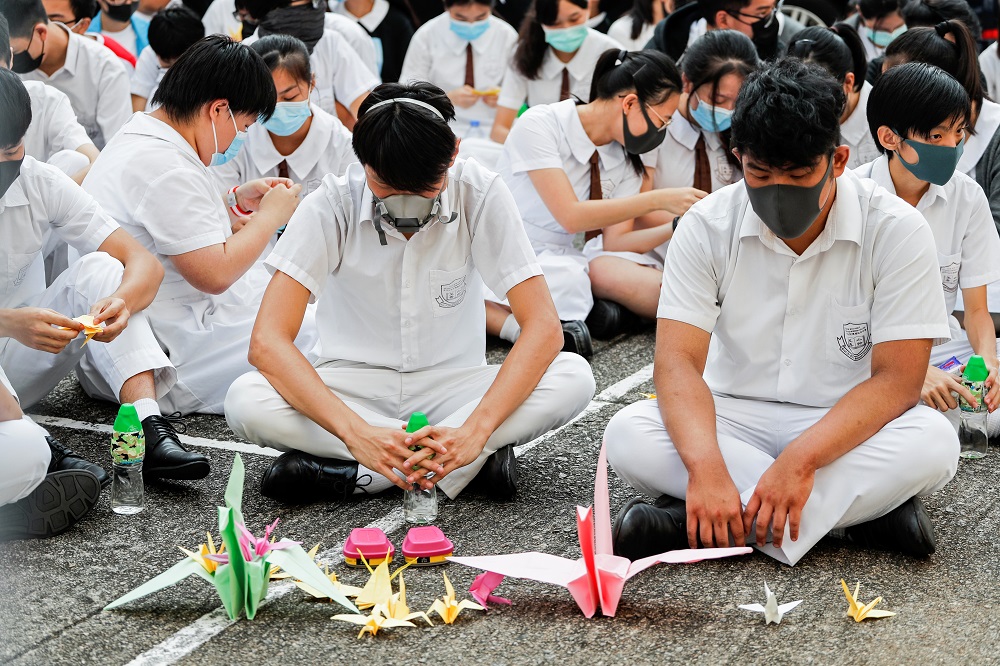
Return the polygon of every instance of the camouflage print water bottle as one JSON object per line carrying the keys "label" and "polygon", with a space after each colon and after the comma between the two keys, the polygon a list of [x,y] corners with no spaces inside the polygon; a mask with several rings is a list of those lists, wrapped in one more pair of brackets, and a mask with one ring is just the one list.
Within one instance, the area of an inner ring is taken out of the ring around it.
{"label": "camouflage print water bottle", "polygon": [[130,404],[122,404],[114,424],[111,448],[113,472],[111,507],[115,513],[129,515],[141,512],[144,508],[144,489],[142,477],[142,465],[145,452],[145,443],[143,430],[134,405]]}

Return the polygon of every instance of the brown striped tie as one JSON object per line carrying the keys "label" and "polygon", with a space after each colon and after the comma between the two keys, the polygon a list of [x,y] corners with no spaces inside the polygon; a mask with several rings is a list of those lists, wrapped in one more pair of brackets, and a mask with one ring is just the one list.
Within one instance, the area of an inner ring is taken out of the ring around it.
{"label": "brown striped tie", "polygon": [[708,193],[712,193],[712,184],[711,169],[707,152],[707,148],[703,133],[699,135],[695,148],[695,167],[693,187]]}
{"label": "brown striped tie", "polygon": [[[599,153],[595,150],[590,159],[590,191],[589,200],[603,200],[603,194],[601,182],[599,160]],[[601,234],[601,230],[594,230],[585,232],[585,239],[589,240],[598,236]]]}
{"label": "brown striped tie", "polygon": [[570,76],[567,68],[563,68],[562,75],[560,93],[560,101],[562,101],[570,98],[571,94],[570,89]]}
{"label": "brown striped tie", "polygon": [[466,50],[465,85],[475,89],[474,62],[472,44],[468,43]]}

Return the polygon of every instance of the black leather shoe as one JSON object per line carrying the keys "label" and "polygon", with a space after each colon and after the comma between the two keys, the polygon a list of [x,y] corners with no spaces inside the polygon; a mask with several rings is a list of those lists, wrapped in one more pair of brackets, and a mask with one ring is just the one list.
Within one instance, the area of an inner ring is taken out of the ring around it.
{"label": "black leather shoe", "polygon": [[51,460],[47,471],[51,474],[58,471],[77,470],[84,470],[90,472],[98,481],[102,489],[110,483],[111,478],[104,468],[97,464],[88,461],[78,454],[62,444],[51,436],[46,437],[51,453]]}
{"label": "black leather shoe", "polygon": [[614,554],[634,561],[639,559],[671,550],[688,548],[686,525],[686,506],[684,501],[664,495],[658,499],[655,506],[646,503],[639,499],[634,499],[623,508],[614,521],[612,534]]}
{"label": "black leather shoe", "polygon": [[564,334],[564,344],[563,351],[575,353],[587,358],[591,357],[593,353],[592,342],[590,333],[585,322],[578,320],[561,322]]}
{"label": "black leather shoe", "polygon": [[186,428],[177,413],[168,417],[157,415],[150,416],[142,421],[145,438],[146,451],[143,463],[143,476],[150,479],[195,480],[207,477],[210,472],[209,459],[203,454],[190,451],[180,443],[175,424],[180,425],[182,433]]}
{"label": "black leather shoe", "polygon": [[27,496],[16,502],[0,507],[0,541],[51,537],[63,533],[79,521],[97,503],[101,490],[101,484],[92,473],[84,469],[70,469],[51,473]]}
{"label": "black leather shoe", "polygon": [[519,475],[513,445],[507,445],[493,453],[470,484],[470,488],[480,492],[492,499],[499,501],[509,501],[513,499],[516,493]]}
{"label": "black leather shoe", "polygon": [[263,474],[261,482],[261,495],[289,504],[300,504],[324,501],[341,501],[351,496],[355,490],[358,471],[358,462],[324,458],[301,452],[293,451],[284,454],[277,458]]}
{"label": "black leather shoe", "polygon": [[935,541],[932,522],[920,498],[914,497],[884,516],[845,529],[845,534],[848,540],[861,546],[893,551],[916,557],[926,557],[935,552]]}

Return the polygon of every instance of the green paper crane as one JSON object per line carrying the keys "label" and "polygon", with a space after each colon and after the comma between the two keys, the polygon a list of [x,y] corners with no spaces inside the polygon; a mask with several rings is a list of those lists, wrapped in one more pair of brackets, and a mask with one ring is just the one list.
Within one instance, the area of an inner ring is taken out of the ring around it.
{"label": "green paper crane", "polygon": [[360,612],[335,586],[298,543],[285,539],[271,543],[270,535],[278,521],[267,527],[263,537],[256,538],[246,529],[241,509],[245,475],[244,466],[240,455],[236,454],[224,496],[226,507],[218,507],[219,530],[224,546],[216,553],[213,543],[209,549],[202,545],[199,553],[180,549],[189,555],[169,569],[104,608],[109,610],[175,584],[192,575],[196,575],[214,585],[230,619],[235,621],[244,611],[248,619],[253,619],[260,604],[267,592],[271,567],[275,565],[355,613]]}

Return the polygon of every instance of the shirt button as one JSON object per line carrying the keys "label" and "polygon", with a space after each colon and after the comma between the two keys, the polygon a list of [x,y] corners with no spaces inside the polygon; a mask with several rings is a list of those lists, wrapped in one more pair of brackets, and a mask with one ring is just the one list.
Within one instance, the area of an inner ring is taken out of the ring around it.
{"label": "shirt button", "polygon": [[410,288],[411,284],[412,283],[408,280],[407,279],[404,283],[404,288]]}
{"label": "shirt button", "polygon": [[409,328],[410,326],[410,320],[405,320],[403,323],[404,327]]}
{"label": "shirt button", "polygon": [[792,309],[789,309],[788,314],[790,316],[797,316],[798,314],[798,310],[794,308],[790,308]]}
{"label": "shirt button", "polygon": [[788,366],[792,365],[792,360],[790,359],[785,359],[784,362],[785,365]]}

